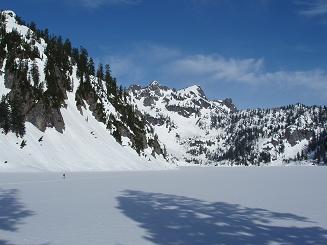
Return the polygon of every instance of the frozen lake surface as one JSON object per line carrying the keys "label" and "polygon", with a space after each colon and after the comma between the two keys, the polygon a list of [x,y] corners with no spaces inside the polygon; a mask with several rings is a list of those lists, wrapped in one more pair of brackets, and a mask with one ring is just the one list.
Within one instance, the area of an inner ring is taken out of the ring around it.
{"label": "frozen lake surface", "polygon": [[132,172],[68,173],[64,180],[61,173],[0,173],[0,245],[19,244],[61,244],[115,244],[119,245],[132,244],[201,244],[205,245],[216,244],[327,244],[327,167],[254,167],[214,168],[186,167],[177,170]]}

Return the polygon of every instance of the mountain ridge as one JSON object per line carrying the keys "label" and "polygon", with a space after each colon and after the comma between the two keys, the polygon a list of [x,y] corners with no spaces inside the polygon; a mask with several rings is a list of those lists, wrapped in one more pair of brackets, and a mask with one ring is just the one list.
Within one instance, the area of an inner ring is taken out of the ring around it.
{"label": "mountain ridge", "polygon": [[[198,164],[258,165],[263,164],[273,164],[282,165],[294,161],[300,161],[305,162],[309,159],[315,159],[314,155],[319,153],[308,150],[308,146],[312,140],[316,142],[316,135],[321,135],[322,140],[326,138],[326,125],[327,113],[326,106],[307,106],[298,104],[268,109],[254,109],[238,110],[230,98],[223,100],[208,100],[201,87],[196,85],[177,90],[166,86],[161,86],[156,81],[155,86],[151,83],[147,86],[130,86],[129,91],[133,103],[145,116],[146,120],[152,125],[161,140],[167,147],[167,152],[172,154],[177,159],[188,162]],[[326,152],[321,154],[324,162],[326,161]],[[318,147],[325,152],[325,145]],[[174,149],[179,149],[177,154]]]}
{"label": "mountain ridge", "polygon": [[[75,49],[68,39],[64,40],[59,36],[51,36],[47,30],[39,30],[34,23],[27,25],[13,11],[1,11],[0,28],[0,94],[1,98],[0,109],[0,141],[2,149],[0,161],[8,163],[5,168],[19,159],[17,167],[37,169],[71,169],[76,170],[149,169],[166,168],[166,162],[180,164],[187,162],[192,164],[215,165],[260,165],[265,164],[282,165],[292,161],[321,164],[326,162],[326,146],[327,110],[326,106],[305,106],[300,104],[270,109],[256,109],[238,110],[231,99],[217,100],[209,100],[200,86],[196,85],[180,89],[169,88],[155,81],[146,86],[132,85],[127,89],[122,88],[111,74],[110,66],[101,64],[96,69],[93,60],[84,48]],[[91,153],[87,154],[85,144],[89,144]],[[74,164],[69,162],[82,162],[82,164]],[[137,162],[134,166],[129,161]],[[76,128],[82,129],[79,134]]]}

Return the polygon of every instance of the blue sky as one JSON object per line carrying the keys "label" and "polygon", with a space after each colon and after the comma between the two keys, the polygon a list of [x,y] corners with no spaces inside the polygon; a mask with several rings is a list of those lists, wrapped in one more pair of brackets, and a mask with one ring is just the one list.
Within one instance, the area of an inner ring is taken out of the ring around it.
{"label": "blue sky", "polygon": [[119,82],[126,86],[133,83],[139,83],[144,85],[153,80],[158,80],[164,85],[180,88],[194,84],[200,85],[210,99],[232,98],[239,108],[272,107],[300,102],[309,105],[316,104],[327,105],[327,0],[203,0],[18,0],[2,0],[0,9],[11,9],[27,21],[35,21],[40,28],[49,28],[50,32],[71,39],[75,47],[84,46],[97,62],[109,63]]}

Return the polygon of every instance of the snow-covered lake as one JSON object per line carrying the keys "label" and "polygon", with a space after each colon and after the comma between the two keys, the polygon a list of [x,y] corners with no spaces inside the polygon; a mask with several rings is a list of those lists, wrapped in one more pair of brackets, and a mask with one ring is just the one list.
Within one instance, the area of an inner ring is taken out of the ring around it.
{"label": "snow-covered lake", "polygon": [[0,245],[14,244],[71,244],[115,244],[119,245],[132,244],[201,244],[205,245],[216,244],[327,244],[327,167],[258,167],[210,168],[187,167],[176,170],[160,171],[84,173],[68,173],[66,179],[62,178],[61,173],[0,173]]}

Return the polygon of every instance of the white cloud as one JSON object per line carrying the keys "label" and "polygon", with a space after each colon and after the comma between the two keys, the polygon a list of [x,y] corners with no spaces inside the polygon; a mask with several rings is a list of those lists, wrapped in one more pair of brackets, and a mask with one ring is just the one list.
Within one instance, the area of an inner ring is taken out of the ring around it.
{"label": "white cloud", "polygon": [[215,55],[196,55],[192,56],[183,57],[175,61],[171,64],[175,73],[181,76],[189,74],[199,79],[210,82],[218,82],[216,81],[244,83],[254,86],[260,86],[266,84],[291,87],[299,86],[312,89],[319,91],[327,90],[327,74],[325,70],[318,69],[303,71],[300,70],[296,71],[291,71],[283,70],[271,72],[266,71],[263,59],[255,59],[251,58],[247,59],[231,58],[227,59],[223,57]]}
{"label": "white cloud", "polygon": [[188,55],[176,49],[147,44],[138,46],[131,50],[128,54],[109,56],[104,57],[101,61],[110,63],[114,74],[120,80],[126,83],[138,82],[148,80],[159,80],[170,83],[175,82],[179,85],[189,85],[194,82],[203,85],[207,85],[221,83],[238,83],[256,87],[268,85],[291,88],[295,88],[299,87],[313,90],[326,97],[325,92],[327,89],[327,72],[321,69],[289,71],[287,70],[267,71],[264,59],[248,58],[244,59],[240,58],[228,58],[215,54],[206,55],[204,54]]}
{"label": "white cloud", "polygon": [[303,7],[303,9],[298,12],[301,14],[310,17],[319,16],[327,14],[327,0],[313,0],[309,1],[305,0],[307,1],[297,1],[296,3],[299,5]]}
{"label": "white cloud", "polygon": [[239,59],[231,58],[227,59],[221,56],[215,55],[196,55],[192,56],[188,56],[179,58],[170,65],[175,73],[186,73],[194,75],[198,77],[205,77],[210,80],[236,81],[241,79],[245,76],[250,74],[259,72],[263,66],[263,59]]}

